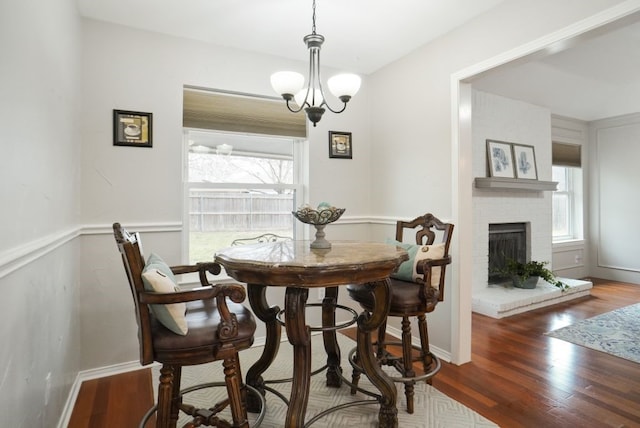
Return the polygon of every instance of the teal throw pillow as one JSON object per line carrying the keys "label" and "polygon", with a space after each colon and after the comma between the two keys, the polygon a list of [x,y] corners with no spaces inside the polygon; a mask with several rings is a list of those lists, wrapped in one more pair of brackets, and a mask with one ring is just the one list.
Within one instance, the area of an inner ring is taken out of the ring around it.
{"label": "teal throw pillow", "polygon": [[[390,275],[393,278],[404,281],[415,282],[418,278],[422,279],[424,275],[418,275],[416,269],[419,261],[427,259],[439,259],[444,257],[445,245],[444,243],[429,245],[421,245],[402,243],[391,239],[387,239],[386,243],[398,246],[406,250],[410,258],[399,266],[398,270]],[[431,285],[435,287],[439,286],[441,271],[441,267],[434,267],[432,271],[431,281]]]}
{"label": "teal throw pillow", "polygon": [[[167,293],[180,291],[176,279],[169,266],[158,256],[152,253],[149,258],[142,273],[142,278],[145,290],[154,292]],[[187,335],[188,329],[185,315],[186,311],[186,302],[163,305],[150,305],[151,310],[160,323],[175,333],[181,335]]]}

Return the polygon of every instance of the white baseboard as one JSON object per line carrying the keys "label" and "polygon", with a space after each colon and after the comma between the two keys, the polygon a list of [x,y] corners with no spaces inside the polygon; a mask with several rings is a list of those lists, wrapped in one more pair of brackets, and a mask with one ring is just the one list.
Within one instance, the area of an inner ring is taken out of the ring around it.
{"label": "white baseboard", "polygon": [[[150,368],[160,364],[154,363],[147,366],[141,366],[138,360],[113,365],[80,371],[77,375],[68,396],[56,428],[66,428],[69,423],[82,383],[86,381],[133,371],[145,368]],[[255,338],[253,347],[263,347],[266,341],[266,337],[262,336]],[[282,342],[287,340],[286,335],[283,331],[282,338]]]}

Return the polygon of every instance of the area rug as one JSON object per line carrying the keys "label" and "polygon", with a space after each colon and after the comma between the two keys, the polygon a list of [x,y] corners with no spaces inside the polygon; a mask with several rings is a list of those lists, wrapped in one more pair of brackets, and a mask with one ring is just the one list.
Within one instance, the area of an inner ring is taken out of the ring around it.
{"label": "area rug", "polygon": [[635,362],[640,364],[640,304],[635,304],[584,320],[572,325],[546,333],[549,336],[606,353]]}
{"label": "area rug", "polygon": [[[415,388],[415,414],[408,414],[405,409],[404,388],[402,384],[398,384],[398,411],[399,427],[405,428],[449,427],[453,428],[470,427],[498,427],[494,423],[437,390],[424,382],[419,382]],[[350,395],[349,387],[344,383],[340,388],[328,388],[325,384],[325,371],[313,376],[311,381],[310,396],[306,418],[307,423],[313,416],[330,407],[349,402],[371,398],[363,394]],[[344,408],[319,419],[312,424],[310,428],[325,428],[348,427],[358,428],[378,426],[378,403],[365,405]],[[217,362],[204,365],[184,368],[182,378],[182,388],[205,382],[213,382],[222,380],[222,362]],[[263,379],[279,379],[291,377],[293,359],[290,345],[286,342],[281,344],[275,363],[263,374]],[[284,402],[272,393],[267,392],[266,397],[267,412],[261,427],[270,428],[284,426],[287,410]],[[206,407],[206,403],[213,403],[226,393],[223,387],[190,392],[184,401]],[[321,335],[315,335],[312,340],[312,370],[323,366],[326,361]],[[337,334],[342,356],[342,368],[347,377],[351,376],[351,367],[346,359],[349,352],[356,343],[343,335]],[[262,353],[262,346],[241,352],[241,366],[244,374]],[[269,384],[288,398],[290,394],[290,383]],[[373,387],[363,375],[359,386],[372,390]],[[153,377],[156,390],[159,368],[155,367]],[[183,414],[177,426],[181,426],[189,420]],[[255,415],[249,414],[250,422],[255,421]]]}

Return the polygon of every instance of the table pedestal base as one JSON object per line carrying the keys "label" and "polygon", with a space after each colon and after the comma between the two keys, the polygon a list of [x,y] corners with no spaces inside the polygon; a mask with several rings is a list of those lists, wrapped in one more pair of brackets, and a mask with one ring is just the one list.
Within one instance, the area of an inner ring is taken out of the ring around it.
{"label": "table pedestal base", "polygon": [[[293,347],[293,367],[292,390],[285,424],[285,428],[304,428],[311,376],[311,329],[306,323],[305,309],[308,296],[308,288],[287,287],[285,297],[285,326],[288,339]],[[389,292],[389,280],[384,280],[369,284],[375,296],[376,307],[373,312],[363,312],[358,318],[357,347],[361,360],[363,372],[380,392],[379,428],[397,428],[396,388],[392,380],[388,378],[377,363],[373,352],[371,335],[385,320],[384,314],[388,312]],[[280,311],[277,306],[269,307],[266,298],[266,285],[248,284],[248,296],[255,315],[266,324],[266,342],[262,355],[247,373],[246,383],[265,394],[265,383],[262,375],[273,362],[279,348],[281,329],[277,316]],[[323,339],[327,356],[327,386],[339,387],[342,381],[339,349],[334,329],[323,331]],[[335,315],[334,310],[337,299],[337,287],[330,287],[326,289],[322,313],[323,327],[335,326]],[[253,412],[259,404],[249,397],[248,410]]]}

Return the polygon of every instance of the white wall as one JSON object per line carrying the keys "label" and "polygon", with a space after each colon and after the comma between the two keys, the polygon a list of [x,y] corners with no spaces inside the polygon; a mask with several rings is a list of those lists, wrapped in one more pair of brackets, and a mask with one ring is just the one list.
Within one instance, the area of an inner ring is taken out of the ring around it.
{"label": "white wall", "polygon": [[[431,337],[433,343],[444,349],[451,349],[455,362],[466,362],[470,356],[471,314],[472,215],[470,160],[470,146],[453,141],[451,117],[455,118],[454,128],[458,126],[458,111],[452,111],[451,76],[469,68],[480,72],[487,69],[483,63],[501,64],[498,56],[536,40],[622,2],[618,1],[592,0],[576,2],[509,0],[452,32],[424,46],[373,74],[370,80],[372,105],[371,122],[373,174],[371,184],[375,191],[372,195],[372,215],[411,218],[428,210],[456,223],[453,247],[454,265],[450,273],[448,298],[430,315]],[[458,199],[459,188],[464,197]],[[452,169],[456,178],[452,180]]]}
{"label": "white wall", "polygon": [[[110,227],[116,220],[132,230],[142,230],[145,252],[155,251],[172,264],[180,263],[182,211],[182,89],[187,85],[272,96],[269,77],[272,72],[285,68],[304,70],[307,65],[271,57],[211,46],[206,44],[88,20],[83,24],[83,127],[82,222],[93,232],[84,238],[82,279],[83,343],[82,365],[85,369],[138,359],[137,336],[130,293]],[[347,209],[343,223],[369,213],[370,134],[368,125],[366,77],[361,92],[351,101],[345,113],[338,115],[326,113],[316,127],[309,126],[309,188],[305,189],[312,205],[324,200]],[[112,109],[153,112],[153,148],[112,146]],[[328,130],[353,132],[353,159],[328,159]],[[333,225],[326,230],[329,239],[343,238],[364,239],[360,228]],[[306,54],[301,47],[301,59],[306,60]]]}
{"label": "white wall", "polygon": [[[0,338],[13,346],[0,349],[3,372],[0,385],[0,421],[3,426],[44,426],[57,417],[72,378],[78,370],[137,359],[137,346],[131,306],[128,320],[125,315],[131,302],[110,229],[113,220],[144,230],[145,247],[163,253],[170,262],[179,262],[181,211],[180,191],[181,85],[188,84],[271,95],[267,78],[274,70],[298,66],[304,71],[305,64],[250,54],[88,21],[80,30],[72,0],[42,2],[9,0],[0,3],[1,94],[2,113],[0,192],[4,205],[0,225],[0,286],[9,302],[0,331]],[[412,218],[427,211],[457,223],[454,238],[454,269],[450,271],[446,301],[429,317],[433,344],[463,356],[467,353],[457,331],[470,334],[470,283],[458,283],[458,276],[471,277],[459,263],[471,253],[470,201],[461,201],[460,212],[454,209],[457,188],[452,189],[451,169],[459,163],[452,155],[450,75],[622,2],[613,0],[585,0],[578,2],[507,0],[501,6],[366,78],[361,91],[344,114],[324,117],[317,128],[311,128],[310,201],[327,200],[348,209],[343,224],[326,231],[359,239],[366,233],[368,220],[381,226],[377,236],[393,230],[387,219]],[[111,135],[112,108],[154,112],[154,149],[113,147]],[[327,130],[353,131],[354,160],[327,159]],[[51,371],[52,388],[48,406],[44,406],[44,378]],[[49,305],[39,312],[33,302]],[[87,233],[81,240],[73,238],[81,230]],[[76,105],[79,91],[83,108]],[[76,330],[81,323],[83,331],[81,337]],[[77,278],[80,263],[82,282]],[[81,65],[78,49],[82,42]],[[76,316],[81,306],[83,318]]]}
{"label": "white wall", "polygon": [[590,136],[591,175],[590,186],[592,190],[591,218],[592,244],[590,248],[591,269],[590,274],[596,277],[640,284],[640,260],[638,256],[640,245],[637,238],[640,234],[640,228],[637,220],[640,215],[640,203],[637,198],[640,175],[638,164],[640,157],[640,113],[635,113],[630,115],[596,121],[589,124]]}
{"label": "white wall", "polygon": [[[549,109],[479,91],[474,91],[472,112],[473,132],[473,177],[488,177],[486,141],[488,139],[533,146],[534,150],[538,180],[551,181],[551,117]],[[474,218],[473,239],[474,259],[473,291],[485,289],[488,284],[488,236],[489,224],[498,223],[525,223],[529,225],[528,253],[532,260],[552,262],[552,204],[550,191],[542,192],[473,189],[473,214]]]}
{"label": "white wall", "polygon": [[0,329],[0,427],[50,427],[57,421],[79,368],[80,342],[78,308],[79,281],[77,276],[79,247],[78,235],[80,159],[80,126],[83,120],[79,107],[79,84],[80,26],[74,0],[54,0],[45,2],[30,0],[7,0],[0,3],[0,157],[0,199],[3,207],[0,216],[0,290],[3,302]]}

